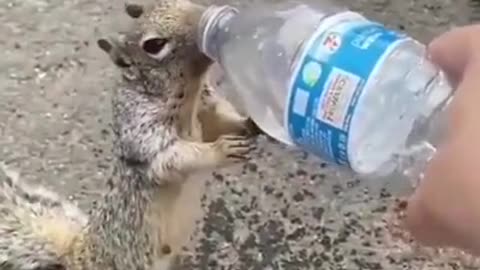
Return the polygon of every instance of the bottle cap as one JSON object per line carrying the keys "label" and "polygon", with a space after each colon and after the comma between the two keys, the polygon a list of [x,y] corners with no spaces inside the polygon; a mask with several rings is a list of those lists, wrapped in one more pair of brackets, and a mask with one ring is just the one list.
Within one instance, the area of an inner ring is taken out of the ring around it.
{"label": "bottle cap", "polygon": [[202,52],[212,59],[216,59],[208,45],[209,39],[215,34],[217,29],[221,26],[221,20],[237,14],[238,10],[236,8],[227,5],[221,6],[212,5],[206,9],[201,18],[199,23],[197,35],[197,43],[201,52]]}

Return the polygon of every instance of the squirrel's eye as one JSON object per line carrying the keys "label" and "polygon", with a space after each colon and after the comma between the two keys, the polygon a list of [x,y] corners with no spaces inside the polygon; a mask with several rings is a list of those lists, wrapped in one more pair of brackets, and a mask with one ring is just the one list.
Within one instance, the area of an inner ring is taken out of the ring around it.
{"label": "squirrel's eye", "polygon": [[156,55],[160,53],[167,43],[167,39],[157,38],[153,38],[151,39],[145,40],[142,45],[143,50],[147,53],[152,55]]}
{"label": "squirrel's eye", "polygon": [[163,60],[166,57],[170,55],[174,48],[174,42],[171,42],[173,41],[168,39],[157,37],[159,36],[150,36],[149,38],[142,40],[140,45],[143,51],[150,56],[150,57],[159,61]]}

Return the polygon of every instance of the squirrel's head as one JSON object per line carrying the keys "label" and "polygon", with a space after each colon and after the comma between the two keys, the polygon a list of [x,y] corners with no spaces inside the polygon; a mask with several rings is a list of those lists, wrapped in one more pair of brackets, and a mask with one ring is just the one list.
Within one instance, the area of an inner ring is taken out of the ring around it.
{"label": "squirrel's head", "polygon": [[97,41],[98,46],[104,51],[108,53],[112,59],[119,67],[126,68],[141,64],[143,65],[148,64],[150,68],[154,65],[165,68],[168,64],[174,62],[176,66],[179,61],[187,64],[192,68],[191,72],[196,73],[204,73],[212,61],[199,50],[196,43],[197,28],[205,7],[192,3],[187,0],[161,0],[154,5],[148,6],[129,3],[125,5],[125,12],[136,21],[136,27],[134,31],[129,33],[122,39],[110,39],[102,38]]}

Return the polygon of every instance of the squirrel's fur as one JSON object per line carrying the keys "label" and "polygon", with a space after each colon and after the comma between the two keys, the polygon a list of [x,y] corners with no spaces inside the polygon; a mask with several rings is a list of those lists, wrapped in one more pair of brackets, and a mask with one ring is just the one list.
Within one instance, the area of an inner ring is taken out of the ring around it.
{"label": "squirrel's fur", "polygon": [[0,269],[37,270],[63,269],[80,270],[160,270],[169,269],[191,234],[195,220],[190,216],[200,205],[202,185],[194,176],[196,172],[213,169],[244,160],[252,148],[250,139],[257,131],[251,121],[237,113],[231,104],[219,97],[209,85],[206,76],[212,62],[197,49],[195,39],[199,19],[205,8],[184,0],[161,1],[150,7],[132,4],[126,4],[126,12],[135,22],[134,29],[112,38],[99,39],[97,43],[122,72],[122,81],[116,86],[113,96],[113,130],[114,138],[113,153],[116,159],[113,174],[107,182],[107,191],[103,198],[94,204],[88,216],[60,196],[41,188],[31,188],[10,175],[0,179]]}

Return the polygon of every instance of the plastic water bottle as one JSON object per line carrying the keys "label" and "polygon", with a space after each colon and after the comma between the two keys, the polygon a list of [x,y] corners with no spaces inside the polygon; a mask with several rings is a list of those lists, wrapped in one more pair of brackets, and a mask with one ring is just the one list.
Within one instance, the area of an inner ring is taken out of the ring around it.
{"label": "plastic water bottle", "polygon": [[440,134],[444,117],[442,113],[451,99],[453,91],[443,72],[428,59],[424,45],[403,33],[386,28],[383,24],[368,19],[360,14],[334,5],[324,0],[317,0],[309,3],[301,1],[284,1],[280,3],[257,5],[241,11],[230,6],[210,6],[201,17],[198,35],[198,44],[203,52],[219,63],[233,87],[230,94],[251,117],[262,130],[280,142],[297,146],[311,153],[367,178],[385,177],[399,172],[412,178],[421,179],[423,168],[435,152],[435,136]]}

